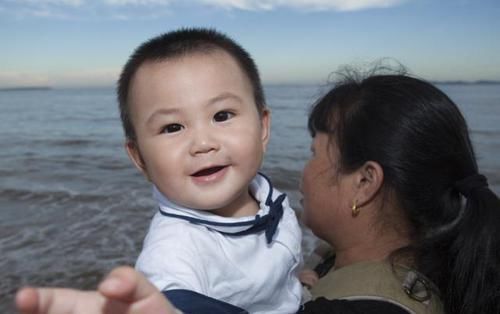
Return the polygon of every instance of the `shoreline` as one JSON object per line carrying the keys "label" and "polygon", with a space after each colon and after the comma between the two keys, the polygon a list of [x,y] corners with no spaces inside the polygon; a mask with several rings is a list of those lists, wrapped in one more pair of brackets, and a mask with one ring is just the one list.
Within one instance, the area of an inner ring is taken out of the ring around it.
{"label": "shoreline", "polygon": [[30,87],[10,87],[0,88],[0,92],[23,91],[34,91],[47,90],[51,90],[52,88],[48,86],[32,86]]}

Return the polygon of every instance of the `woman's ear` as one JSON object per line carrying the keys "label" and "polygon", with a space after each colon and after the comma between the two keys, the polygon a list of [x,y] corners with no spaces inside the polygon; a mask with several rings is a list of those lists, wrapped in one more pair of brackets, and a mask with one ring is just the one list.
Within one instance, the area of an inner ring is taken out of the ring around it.
{"label": "woman's ear", "polygon": [[262,126],[261,137],[263,147],[263,151],[266,152],[267,146],[268,143],[270,138],[271,118],[271,113],[269,109],[264,109],[261,115],[261,122]]}
{"label": "woman's ear", "polygon": [[357,190],[356,197],[356,201],[359,207],[361,207],[366,204],[373,200],[381,189],[383,184],[384,179],[384,175],[383,170],[379,163],[372,161],[367,161],[356,171],[355,182]]}
{"label": "woman's ear", "polygon": [[138,147],[136,142],[132,140],[126,140],[125,144],[125,148],[130,159],[136,167],[139,171],[140,170],[143,175],[149,180],[149,177],[145,163],[141,155]]}

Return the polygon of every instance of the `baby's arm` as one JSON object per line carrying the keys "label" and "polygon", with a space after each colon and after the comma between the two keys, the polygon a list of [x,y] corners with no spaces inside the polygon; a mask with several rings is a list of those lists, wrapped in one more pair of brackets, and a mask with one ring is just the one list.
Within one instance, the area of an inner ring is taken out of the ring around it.
{"label": "baby's arm", "polygon": [[178,313],[160,292],[139,273],[129,267],[119,267],[112,271],[101,283],[97,291],[85,291],[69,289],[45,288],[23,288],[16,294],[16,305],[19,312],[23,314],[61,314],[65,313],[82,314],[134,314],[145,313],[174,314]]}

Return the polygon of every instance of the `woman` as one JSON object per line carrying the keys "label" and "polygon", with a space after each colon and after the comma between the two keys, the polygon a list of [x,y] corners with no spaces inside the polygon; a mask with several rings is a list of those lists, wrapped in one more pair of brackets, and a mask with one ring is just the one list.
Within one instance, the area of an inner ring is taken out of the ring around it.
{"label": "woman", "polygon": [[[304,170],[302,188],[304,197],[305,221],[317,236],[328,242],[336,251],[335,269],[313,288],[313,295],[334,299],[384,299],[411,312],[424,313],[500,313],[500,232],[500,202],[495,194],[488,188],[486,178],[478,173],[478,168],[464,119],[457,107],[445,94],[429,83],[403,75],[374,75],[360,80],[348,79],[338,84],[315,105],[309,118],[309,129],[313,137],[313,156]],[[324,309],[334,305],[323,300]]]}
{"label": "woman", "polygon": [[[304,170],[301,188],[304,198],[304,220],[317,236],[330,244],[336,253],[335,267],[313,287],[311,292],[316,299],[306,304],[301,313],[492,313],[500,313],[500,232],[500,200],[488,187],[486,178],[479,174],[466,124],[456,105],[442,92],[429,83],[403,75],[372,75],[363,79],[350,78],[340,82],[315,104],[309,118],[309,129],[313,137],[312,156]],[[121,268],[114,271],[101,285],[98,292],[85,293],[72,290],[22,290],[17,296],[18,308],[24,313],[94,313],[107,312],[148,313],[175,313],[164,297],[139,274],[128,268]]]}

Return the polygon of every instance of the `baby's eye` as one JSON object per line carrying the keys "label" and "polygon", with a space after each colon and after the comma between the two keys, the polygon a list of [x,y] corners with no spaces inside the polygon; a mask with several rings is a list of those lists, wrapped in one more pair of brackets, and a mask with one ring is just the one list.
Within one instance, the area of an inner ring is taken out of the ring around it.
{"label": "baby's eye", "polygon": [[171,123],[173,124],[169,124],[164,127],[163,126],[162,133],[172,133],[179,132],[183,127],[182,125],[175,123]]}
{"label": "baby's eye", "polygon": [[214,121],[218,122],[222,122],[227,120],[233,117],[234,115],[233,113],[226,111],[218,111],[214,116]]}

